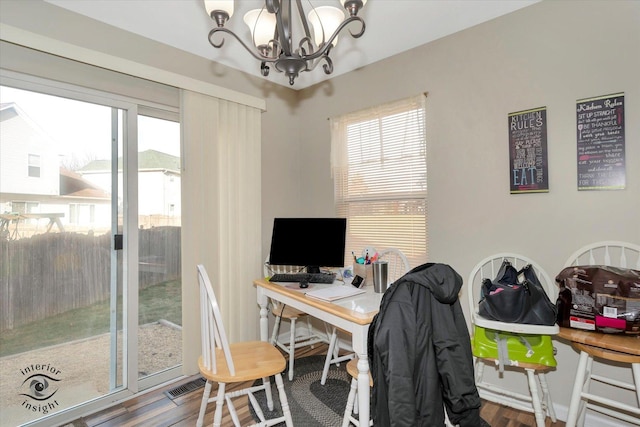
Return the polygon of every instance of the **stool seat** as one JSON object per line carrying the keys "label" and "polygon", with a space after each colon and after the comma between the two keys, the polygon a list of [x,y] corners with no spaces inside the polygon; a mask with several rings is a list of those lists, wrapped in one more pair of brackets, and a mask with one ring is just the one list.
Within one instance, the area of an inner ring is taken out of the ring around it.
{"label": "stool seat", "polygon": [[578,351],[585,352],[594,357],[617,362],[624,363],[640,363],[640,356],[636,356],[631,354],[618,352],[613,350],[596,347],[590,345],[577,343],[572,343],[572,347]]}
{"label": "stool seat", "polygon": [[[358,359],[356,358],[357,359],[352,359],[347,363],[346,368],[347,371],[349,375],[353,378],[357,380],[358,374],[358,370],[357,365]],[[369,374],[369,383],[370,387],[373,387],[373,380],[371,374]]]}

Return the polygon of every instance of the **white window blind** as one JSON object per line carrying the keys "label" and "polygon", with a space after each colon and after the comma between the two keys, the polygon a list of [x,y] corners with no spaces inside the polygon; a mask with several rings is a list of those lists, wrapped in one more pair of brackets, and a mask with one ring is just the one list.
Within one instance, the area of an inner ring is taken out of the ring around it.
{"label": "white window blind", "polygon": [[408,258],[413,268],[427,261],[427,214],[426,199],[427,191],[426,154],[425,95],[421,95],[412,98],[391,103],[331,119],[332,141],[332,172],[334,179],[336,211],[337,216],[348,218],[346,249],[346,260],[351,259],[351,250],[358,256],[365,247],[373,247],[378,250],[392,247],[400,249]]}

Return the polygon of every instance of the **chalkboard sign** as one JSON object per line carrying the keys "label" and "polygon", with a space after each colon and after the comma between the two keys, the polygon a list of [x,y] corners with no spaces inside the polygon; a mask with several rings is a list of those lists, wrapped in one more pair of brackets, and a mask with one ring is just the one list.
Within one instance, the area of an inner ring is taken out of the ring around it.
{"label": "chalkboard sign", "polygon": [[549,192],[548,179],[547,134],[546,106],[534,109],[511,113],[508,116],[510,163],[510,194]]}
{"label": "chalkboard sign", "polygon": [[625,189],[625,133],[624,110],[624,93],[610,95],[580,100],[577,101],[577,174],[578,190],[602,190]]}

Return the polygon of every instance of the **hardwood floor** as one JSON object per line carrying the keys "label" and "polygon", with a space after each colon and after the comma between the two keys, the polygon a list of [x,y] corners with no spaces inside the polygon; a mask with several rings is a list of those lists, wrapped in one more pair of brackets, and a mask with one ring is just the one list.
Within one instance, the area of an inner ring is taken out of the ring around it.
{"label": "hardwood floor", "polygon": [[[153,391],[110,408],[82,418],[64,427],[123,427],[144,426],[163,427],[161,426],[190,427],[195,426],[198,414],[203,389],[199,387],[196,391],[189,392],[172,400],[166,396],[164,392],[175,388],[194,379],[190,378]],[[532,413],[520,411],[489,402],[483,402],[480,415],[493,427],[530,427],[535,426],[535,420]],[[236,399],[236,408],[242,426],[253,423],[246,401],[246,396]],[[296,357],[302,357],[320,354],[326,354],[327,345],[320,345],[313,349],[300,349]],[[213,425],[214,404],[208,404],[204,425]],[[223,426],[233,426],[225,404],[223,419]],[[546,427],[564,427],[565,423],[561,421],[553,423],[547,418]],[[241,384],[234,387],[229,387],[229,390],[240,388]]]}

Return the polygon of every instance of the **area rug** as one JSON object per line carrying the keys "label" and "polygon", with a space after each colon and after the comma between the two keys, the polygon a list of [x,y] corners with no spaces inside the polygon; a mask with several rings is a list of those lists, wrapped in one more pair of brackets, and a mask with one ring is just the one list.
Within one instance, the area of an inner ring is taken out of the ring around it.
{"label": "area rug", "polygon": [[[339,367],[331,365],[325,385],[320,385],[325,356],[311,356],[295,360],[294,380],[289,382],[286,369],[282,374],[288,401],[291,411],[294,426],[314,427],[333,426],[341,425],[352,378],[346,371],[346,362],[341,363]],[[266,418],[273,418],[282,414],[278,393],[275,383],[275,379],[272,379],[272,394],[274,401],[274,411],[268,411],[265,394],[261,392],[255,395],[263,411]],[[259,421],[253,410],[250,406],[254,420]],[[277,426],[284,426],[283,422]]]}

